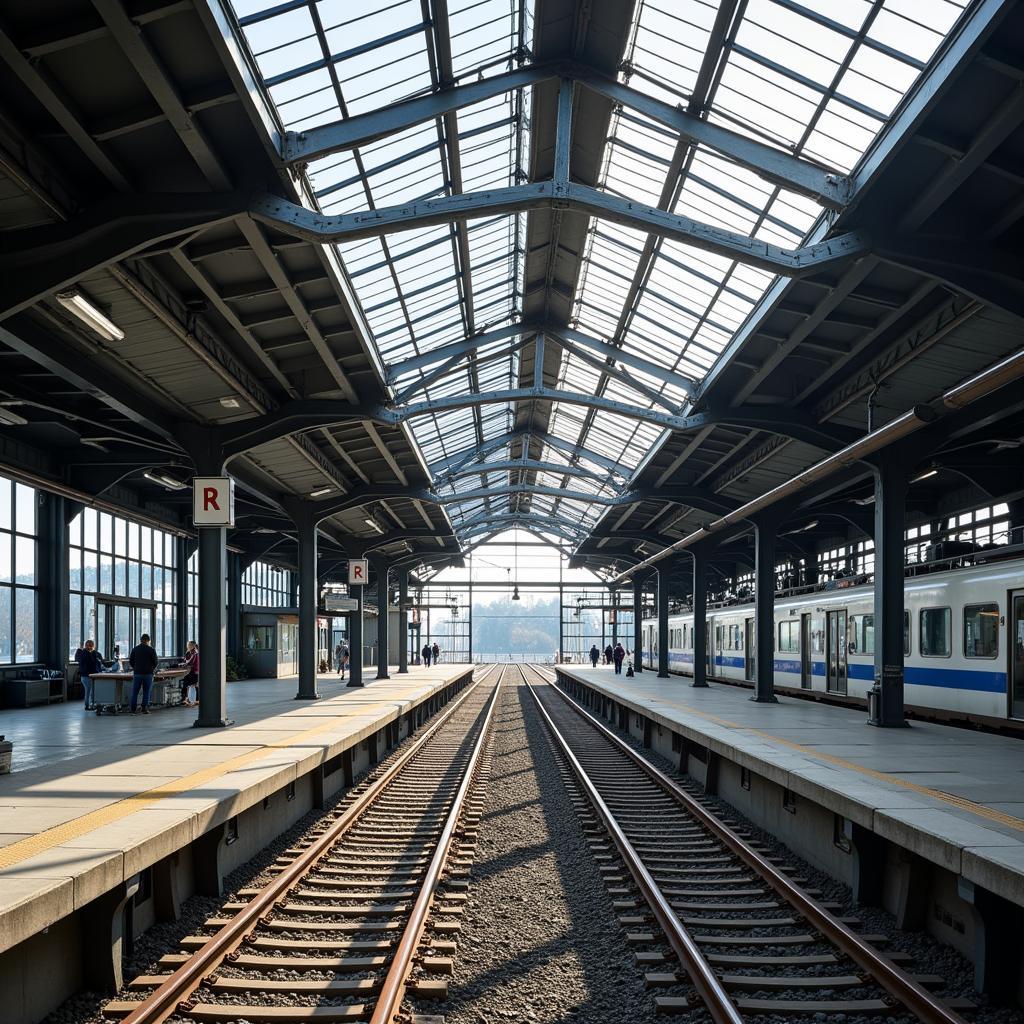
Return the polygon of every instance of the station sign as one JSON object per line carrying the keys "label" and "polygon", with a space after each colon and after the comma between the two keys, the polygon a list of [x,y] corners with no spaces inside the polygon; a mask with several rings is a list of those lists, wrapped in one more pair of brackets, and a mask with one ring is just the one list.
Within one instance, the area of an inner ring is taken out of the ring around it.
{"label": "station sign", "polygon": [[330,612],[353,611],[358,609],[358,599],[338,594],[325,594],[323,601],[324,610]]}
{"label": "station sign", "polygon": [[368,581],[369,573],[368,559],[350,559],[348,565],[348,583],[350,586],[355,585],[366,585]]}
{"label": "station sign", "polygon": [[198,527],[233,527],[235,523],[234,494],[234,480],[229,477],[193,477],[193,524]]}

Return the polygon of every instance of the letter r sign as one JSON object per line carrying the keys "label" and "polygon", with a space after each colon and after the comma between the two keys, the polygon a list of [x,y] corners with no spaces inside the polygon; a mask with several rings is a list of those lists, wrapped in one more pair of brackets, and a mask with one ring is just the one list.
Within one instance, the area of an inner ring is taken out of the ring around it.
{"label": "letter r sign", "polygon": [[350,559],[349,564],[348,582],[350,586],[355,585],[365,585],[368,581],[368,560],[364,559]]}
{"label": "letter r sign", "polygon": [[234,480],[228,477],[194,477],[193,482],[193,524],[198,527],[227,527],[234,526]]}

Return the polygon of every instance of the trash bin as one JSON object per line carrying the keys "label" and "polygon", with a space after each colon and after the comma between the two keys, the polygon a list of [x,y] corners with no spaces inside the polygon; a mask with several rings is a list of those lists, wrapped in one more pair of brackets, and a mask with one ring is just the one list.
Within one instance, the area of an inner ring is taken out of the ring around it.
{"label": "trash bin", "polygon": [[11,741],[6,741],[4,735],[0,734],[0,774],[7,774],[11,772],[12,768],[12,757],[13,745]]}
{"label": "trash bin", "polygon": [[872,688],[868,690],[867,696],[868,698],[869,722],[873,723],[878,723],[880,714],[880,707],[881,689],[880,684],[876,682]]}

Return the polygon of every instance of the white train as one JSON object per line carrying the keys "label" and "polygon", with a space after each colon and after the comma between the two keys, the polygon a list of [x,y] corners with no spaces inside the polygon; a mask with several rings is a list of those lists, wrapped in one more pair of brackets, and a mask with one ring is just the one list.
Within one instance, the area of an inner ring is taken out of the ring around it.
{"label": "white train", "polygon": [[[905,701],[908,706],[997,719],[1024,719],[1024,559],[1019,558],[908,577],[905,583],[904,643],[905,659]],[[774,627],[775,685],[863,698],[874,682],[874,640],[873,587],[869,584],[776,598]],[[741,681],[754,679],[755,623],[753,603],[709,607],[707,615],[707,676]],[[669,665],[671,671],[693,675],[693,614],[686,613],[669,617]],[[657,620],[647,618],[643,623],[644,667],[657,668]]]}

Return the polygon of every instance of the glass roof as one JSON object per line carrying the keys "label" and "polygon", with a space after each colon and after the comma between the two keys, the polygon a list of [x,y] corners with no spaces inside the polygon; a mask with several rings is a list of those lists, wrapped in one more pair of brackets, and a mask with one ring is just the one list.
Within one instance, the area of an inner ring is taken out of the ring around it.
{"label": "glass roof", "polygon": [[[968,0],[748,0],[723,39],[713,37],[718,4],[707,0],[637,0],[618,80],[646,94],[843,174],[850,172],[960,15]],[[371,111],[442,87],[492,77],[528,63],[533,41],[534,0],[449,0],[447,21],[427,18],[434,5],[423,0],[286,0],[233,0],[245,38],[286,129],[300,131]],[[692,246],[591,218],[569,326],[694,381],[702,380],[773,280],[772,274]],[[393,364],[522,318],[527,212],[417,229],[337,246],[385,364]],[[587,471],[577,478],[552,470],[494,470],[451,477],[444,471],[463,454],[482,446],[486,462],[507,463],[518,440],[497,442],[522,424],[530,400],[430,411],[411,420],[412,430],[443,494],[474,493],[446,507],[456,531],[521,508],[584,532],[606,508],[584,497],[612,498],[664,432],[658,423],[560,401],[552,401],[540,460]],[[330,215],[511,186],[530,180],[531,89],[523,87],[356,149],[310,162],[306,170],[320,208]],[[776,186],[705,146],[680,143],[674,132],[629,108],[614,109],[599,178],[600,189],[787,248],[798,247],[822,212],[813,200]],[[396,380],[395,393],[413,403],[519,387],[522,337],[493,341],[440,376],[421,366]],[[686,411],[687,391],[655,374],[623,366],[611,377],[603,356],[579,347],[559,350],[558,389],[600,395],[657,411]],[[479,493],[525,479],[554,493],[491,495]],[[622,470],[610,476],[608,459]]]}

